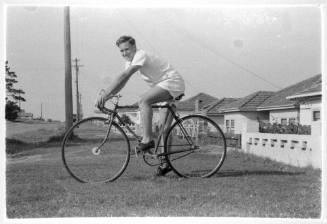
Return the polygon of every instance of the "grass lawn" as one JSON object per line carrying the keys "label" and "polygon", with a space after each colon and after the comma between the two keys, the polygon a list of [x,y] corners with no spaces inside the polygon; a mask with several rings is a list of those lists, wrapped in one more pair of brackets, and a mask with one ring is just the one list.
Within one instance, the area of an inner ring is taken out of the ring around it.
{"label": "grass lawn", "polygon": [[114,182],[105,184],[82,184],[73,179],[64,168],[61,158],[60,147],[53,144],[49,146],[43,146],[7,156],[6,183],[7,214],[8,218],[70,217],[88,217],[166,216],[255,217],[304,218],[320,218],[321,208],[321,171],[308,168],[297,168],[284,165],[236,151],[229,151],[226,161],[219,172],[211,178],[205,179],[183,179],[171,172],[167,177],[154,177],[155,168],[147,166],[141,159],[132,158],[124,174]]}
{"label": "grass lawn", "polygon": [[51,137],[57,134],[59,135],[60,134],[64,132],[64,123],[60,122],[46,122],[36,121],[16,122],[6,121],[6,137],[10,139],[13,139],[21,141],[28,143],[36,143],[46,141]]}

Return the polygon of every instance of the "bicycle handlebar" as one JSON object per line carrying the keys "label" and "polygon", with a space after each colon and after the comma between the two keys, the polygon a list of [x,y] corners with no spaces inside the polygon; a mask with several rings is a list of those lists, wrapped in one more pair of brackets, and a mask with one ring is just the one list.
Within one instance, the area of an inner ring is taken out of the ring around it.
{"label": "bicycle handlebar", "polygon": [[[118,106],[119,100],[122,96],[123,95],[118,94],[117,95],[113,95],[108,101],[111,101],[114,105],[115,107]],[[114,111],[110,109],[105,107],[105,106],[101,108],[101,107],[98,106],[97,108],[103,113],[105,114],[109,114],[113,112]],[[111,99],[115,99],[115,101],[113,100]]]}

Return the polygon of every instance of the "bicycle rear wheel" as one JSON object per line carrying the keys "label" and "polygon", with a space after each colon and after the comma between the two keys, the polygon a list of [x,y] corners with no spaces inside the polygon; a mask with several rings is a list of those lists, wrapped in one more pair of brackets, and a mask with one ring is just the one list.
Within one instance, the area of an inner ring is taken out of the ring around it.
{"label": "bicycle rear wheel", "polygon": [[209,177],[216,173],[222,165],[226,156],[226,141],[223,133],[217,124],[207,117],[199,115],[189,115],[174,123],[168,132],[165,141],[165,146],[166,160],[171,167],[179,176],[186,177]]}
{"label": "bicycle rear wheel", "polygon": [[106,182],[113,181],[119,177],[123,173],[126,168],[130,158],[130,144],[128,138],[122,128],[113,121],[110,130],[109,129],[108,119],[101,117],[91,117],[82,120],[70,128],[63,139],[62,146],[62,160],[69,174],[77,180],[84,183],[89,182]]}

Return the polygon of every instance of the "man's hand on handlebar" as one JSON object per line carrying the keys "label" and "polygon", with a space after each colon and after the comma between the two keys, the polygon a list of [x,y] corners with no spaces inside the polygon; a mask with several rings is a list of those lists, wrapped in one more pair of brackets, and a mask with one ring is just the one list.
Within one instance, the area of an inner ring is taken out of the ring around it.
{"label": "man's hand on handlebar", "polygon": [[97,98],[95,103],[96,111],[96,112],[100,112],[98,110],[105,113],[104,110],[105,108],[106,110],[105,105],[106,101],[107,101],[113,98],[116,98],[116,101],[113,101],[114,106],[115,105],[118,105],[119,97],[120,99],[121,95],[113,95],[109,94],[108,96],[105,92],[106,91],[102,89],[98,94]]}
{"label": "man's hand on handlebar", "polygon": [[101,110],[103,108],[104,108],[105,103],[106,101],[105,90],[102,89],[99,93],[97,98],[96,100],[95,107],[96,107]]}

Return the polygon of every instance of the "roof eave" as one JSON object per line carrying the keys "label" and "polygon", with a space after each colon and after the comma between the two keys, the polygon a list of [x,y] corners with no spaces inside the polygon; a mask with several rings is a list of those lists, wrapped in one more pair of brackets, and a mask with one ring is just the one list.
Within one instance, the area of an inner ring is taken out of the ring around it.
{"label": "roof eave", "polygon": [[297,107],[294,105],[272,105],[274,106],[258,107],[257,106],[257,111],[275,110],[288,109],[294,109]]}
{"label": "roof eave", "polygon": [[286,99],[292,99],[301,98],[313,96],[321,96],[322,94],[322,92],[320,91],[315,92],[309,93],[299,94],[288,96],[287,95]]}
{"label": "roof eave", "polygon": [[231,108],[233,109],[225,109],[220,111],[220,113],[234,112],[240,112],[240,110],[235,108]]}

